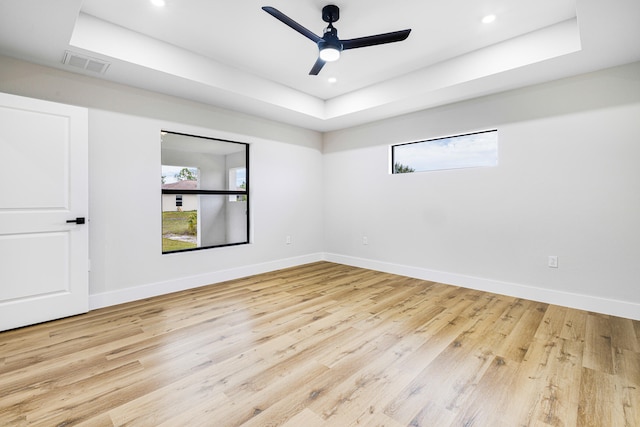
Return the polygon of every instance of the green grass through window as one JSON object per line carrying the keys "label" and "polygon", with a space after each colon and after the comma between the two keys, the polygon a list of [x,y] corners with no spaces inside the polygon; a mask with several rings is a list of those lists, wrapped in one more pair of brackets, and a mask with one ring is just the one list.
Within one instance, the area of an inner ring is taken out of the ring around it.
{"label": "green grass through window", "polygon": [[163,212],[162,229],[163,242],[162,251],[166,252],[194,248],[198,245],[194,241],[184,241],[190,239],[195,240],[197,227],[196,224],[197,219],[196,215],[196,211],[187,211],[185,212]]}

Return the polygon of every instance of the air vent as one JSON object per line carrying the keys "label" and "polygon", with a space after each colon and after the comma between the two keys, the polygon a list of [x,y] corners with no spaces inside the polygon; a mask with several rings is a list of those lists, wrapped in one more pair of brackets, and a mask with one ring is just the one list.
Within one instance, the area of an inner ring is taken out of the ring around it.
{"label": "air vent", "polygon": [[65,51],[65,53],[62,63],[78,68],[86,70],[94,73],[103,74],[105,73],[110,64],[104,61],[69,51]]}

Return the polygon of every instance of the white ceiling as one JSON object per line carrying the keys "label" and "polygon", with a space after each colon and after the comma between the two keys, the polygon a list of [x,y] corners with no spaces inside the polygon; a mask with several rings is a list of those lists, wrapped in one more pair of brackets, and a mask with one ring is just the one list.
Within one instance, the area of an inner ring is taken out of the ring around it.
{"label": "white ceiling", "polygon": [[[443,104],[640,60],[640,0],[471,0],[423,1],[413,0],[351,0],[340,5],[340,19],[335,25],[341,38],[346,39],[411,28],[410,38],[402,42],[345,51],[339,61],[327,64],[318,76],[307,75],[318,54],[315,44],[260,9],[271,5],[320,36],[326,24],[321,18],[321,10],[330,0],[283,1],[279,0],[220,2],[209,0],[166,0],[166,6],[159,9],[146,0],[0,0],[0,54],[243,112],[320,131],[329,131]],[[104,75],[62,63],[66,50],[110,63]],[[496,14],[496,21],[488,25],[480,22],[486,14]],[[330,83],[328,77],[335,77],[338,82]]]}

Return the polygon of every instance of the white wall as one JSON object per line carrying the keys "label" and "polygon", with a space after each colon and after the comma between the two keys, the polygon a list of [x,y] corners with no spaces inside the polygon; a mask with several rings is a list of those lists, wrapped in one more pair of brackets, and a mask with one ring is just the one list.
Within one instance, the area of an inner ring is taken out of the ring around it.
{"label": "white wall", "polygon": [[[160,129],[207,136],[221,136],[218,132],[208,129],[168,123],[164,121],[99,110],[89,110],[90,169],[90,211],[91,225],[90,234],[92,266],[91,289],[93,293],[109,291],[179,279],[185,276],[205,275],[219,270],[240,269],[250,265],[321,252],[321,201],[317,196],[321,191],[321,150],[296,145],[241,136],[233,139],[251,143],[250,154],[251,158],[252,244],[228,248],[220,248],[195,252],[161,255],[161,231],[160,199],[161,183],[158,177],[160,161]],[[295,236],[295,245],[285,245],[285,237],[289,234]],[[277,173],[281,162],[288,166],[286,173]],[[140,206],[134,210],[125,209],[136,203]],[[281,215],[282,210],[291,213],[286,218]]]}
{"label": "white wall", "polygon": [[[321,259],[346,263],[640,319],[640,225],[640,142],[640,63],[433,109],[323,135],[314,132],[237,113],[2,57],[0,61],[0,91],[89,107],[90,175],[91,305],[95,307]],[[161,255],[160,226],[160,129],[251,142],[252,244],[179,254]],[[389,144],[498,127],[500,164],[497,168],[389,175]],[[547,268],[547,255],[559,256],[559,269]],[[284,244],[288,234],[293,244]],[[361,244],[366,235],[370,244]]]}
{"label": "white wall", "polygon": [[[640,317],[640,62],[636,64],[438,108],[325,135],[324,151],[325,195],[325,251],[332,260],[532,298],[605,311],[622,310],[628,317]],[[470,169],[389,175],[389,144],[498,128],[499,132],[499,167]],[[559,256],[558,269],[547,268],[547,255]],[[369,244],[363,246],[363,236],[367,237]]]}
{"label": "white wall", "polygon": [[[91,306],[96,307],[318,260],[322,258],[322,185],[321,137],[319,133],[195,103],[2,57],[0,61],[0,91],[20,95],[89,107],[89,222],[91,266],[90,279]],[[161,226],[160,129],[250,143],[252,244],[167,255],[161,255]],[[292,244],[285,245],[286,235],[292,236]]]}

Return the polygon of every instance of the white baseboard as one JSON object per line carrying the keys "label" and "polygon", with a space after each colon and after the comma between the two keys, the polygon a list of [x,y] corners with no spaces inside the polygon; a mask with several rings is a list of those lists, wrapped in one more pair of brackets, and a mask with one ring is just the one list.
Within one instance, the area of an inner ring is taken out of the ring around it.
{"label": "white baseboard", "polygon": [[89,300],[89,309],[91,310],[212,284],[324,260],[331,262],[384,272],[504,295],[627,318],[640,320],[640,304],[636,303],[572,293],[457,274],[349,256],[327,253],[316,253],[307,255],[240,267],[160,282],[119,290],[90,295]]}
{"label": "white baseboard", "polygon": [[101,308],[152,297],[208,285],[291,267],[324,260],[324,254],[318,253],[256,264],[187,277],[142,285],[124,289],[89,295],[89,310]]}
{"label": "white baseboard", "polygon": [[326,261],[411,277],[431,281],[499,294],[594,312],[638,320],[640,320],[640,304],[625,301],[615,300],[536,287],[462,275],[391,263],[335,254],[326,253],[324,257]]}

